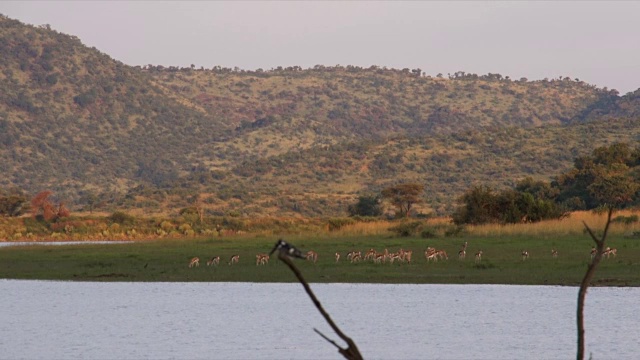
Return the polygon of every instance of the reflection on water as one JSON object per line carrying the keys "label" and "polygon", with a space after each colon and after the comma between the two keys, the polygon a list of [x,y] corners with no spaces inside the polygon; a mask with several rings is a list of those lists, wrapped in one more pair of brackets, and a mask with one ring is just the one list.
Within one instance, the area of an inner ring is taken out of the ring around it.
{"label": "reflection on water", "polygon": [[[335,359],[340,357],[335,348],[315,333],[314,328],[340,343],[339,339],[321,317],[299,284],[207,283],[103,283],[0,280],[0,302],[3,306],[0,327],[1,358],[58,359],[152,358],[157,359]],[[578,288],[568,287],[470,285],[386,285],[364,284],[312,284],[314,291],[340,328],[356,342],[366,359],[541,359],[574,358],[576,350],[575,308]],[[586,332],[586,353],[600,359],[635,359],[639,350],[636,320],[630,312],[637,307],[639,288],[591,288],[587,297],[585,318]]]}

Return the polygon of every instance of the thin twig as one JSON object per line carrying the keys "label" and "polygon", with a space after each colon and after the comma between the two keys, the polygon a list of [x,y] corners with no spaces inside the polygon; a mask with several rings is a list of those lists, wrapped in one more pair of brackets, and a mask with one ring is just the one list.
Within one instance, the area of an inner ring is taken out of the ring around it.
{"label": "thin twig", "polygon": [[584,337],[584,304],[587,290],[595,274],[595,271],[597,266],[601,260],[603,255],[605,242],[610,224],[613,211],[613,206],[609,207],[609,208],[607,221],[602,238],[598,239],[594,232],[589,227],[584,221],[583,223],[588,233],[596,244],[597,251],[592,261],[589,265],[586,273],[581,283],[578,298],[577,316],[578,336],[578,341],[577,360],[584,360],[584,348],[585,344]]}
{"label": "thin twig", "polygon": [[282,252],[279,252],[278,258],[286,264],[290,268],[304,288],[307,293],[318,310],[338,336],[346,342],[348,346],[346,349],[339,346],[336,343],[320,333],[321,336],[338,348],[339,353],[349,360],[361,360],[363,359],[354,341],[343,333],[333,321],[329,315],[324,309],[321,304],[300,272],[287,255]]}
{"label": "thin twig", "polygon": [[314,330],[317,333],[327,341],[335,346],[336,348],[341,349],[341,347],[334,341],[326,336],[318,330],[315,327]]}

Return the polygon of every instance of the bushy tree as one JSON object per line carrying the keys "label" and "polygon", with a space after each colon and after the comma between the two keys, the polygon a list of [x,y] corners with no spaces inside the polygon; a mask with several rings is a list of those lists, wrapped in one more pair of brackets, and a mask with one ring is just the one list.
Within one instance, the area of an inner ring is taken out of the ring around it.
{"label": "bushy tree", "polygon": [[[618,144],[596,148],[590,156],[579,157],[575,159],[573,169],[556,177],[551,185],[559,190],[556,201],[562,203],[569,209],[574,210],[593,209],[602,205],[605,198],[607,203],[613,201],[621,205],[628,205],[638,200],[638,179],[634,178],[634,168],[640,165],[640,149],[633,150],[626,144]],[[612,190],[608,183],[617,184],[623,188]],[[619,197],[624,193],[627,198],[614,199],[613,190]]]}
{"label": "bushy tree", "polygon": [[358,202],[355,204],[349,205],[348,210],[350,216],[381,216],[383,211],[382,208],[381,200],[380,196],[368,195],[362,195],[358,197]]}
{"label": "bushy tree", "polygon": [[566,213],[562,207],[555,203],[553,199],[546,199],[538,193],[538,197],[527,191],[521,191],[514,189],[508,189],[498,192],[486,186],[475,186],[466,192],[459,200],[460,205],[452,215],[454,223],[459,225],[464,224],[506,223],[537,222],[549,219],[556,219],[564,217]]}
{"label": "bushy tree", "polygon": [[495,221],[497,213],[496,209],[496,197],[493,190],[487,186],[473,186],[458,199],[459,206],[453,213],[452,218],[455,224],[475,224],[473,225],[488,223]]}
{"label": "bushy tree", "polygon": [[388,187],[382,190],[382,197],[390,201],[390,203],[398,209],[398,214],[404,217],[408,217],[414,204],[420,203],[422,201],[421,196],[424,190],[424,186],[422,184],[414,183],[406,183]]}
{"label": "bushy tree", "polygon": [[0,190],[0,216],[12,217],[16,217],[21,215],[25,213],[28,209],[28,204],[27,197],[20,191],[14,191],[5,193],[4,191]]}

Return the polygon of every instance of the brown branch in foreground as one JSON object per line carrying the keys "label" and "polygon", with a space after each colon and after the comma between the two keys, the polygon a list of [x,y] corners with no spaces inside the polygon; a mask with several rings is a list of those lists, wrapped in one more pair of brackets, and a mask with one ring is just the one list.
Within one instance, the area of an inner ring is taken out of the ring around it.
{"label": "brown branch in foreground", "polygon": [[578,340],[577,360],[584,360],[584,348],[585,344],[584,337],[584,304],[587,290],[595,274],[596,268],[602,258],[605,242],[610,224],[613,211],[613,207],[611,206],[608,211],[608,216],[603,235],[601,239],[598,239],[594,232],[589,227],[584,221],[583,223],[587,231],[596,244],[597,251],[592,261],[589,265],[586,273],[581,283],[578,296],[577,317]]}
{"label": "brown branch in foreground", "polygon": [[329,315],[324,309],[321,304],[300,272],[287,255],[279,252],[278,258],[286,264],[296,276],[300,282],[318,310],[338,336],[346,342],[348,346],[346,349],[341,347],[333,341],[331,340],[315,329],[314,330],[322,336],[326,340],[338,348],[339,353],[349,360],[361,360],[363,359],[354,341],[342,332],[333,321]]}

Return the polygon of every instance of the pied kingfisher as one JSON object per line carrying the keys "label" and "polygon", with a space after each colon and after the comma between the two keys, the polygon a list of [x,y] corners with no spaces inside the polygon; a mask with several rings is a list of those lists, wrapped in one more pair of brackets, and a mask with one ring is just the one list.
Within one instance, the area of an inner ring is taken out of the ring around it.
{"label": "pied kingfisher", "polygon": [[303,259],[307,259],[306,258],[299,249],[281,239],[279,239],[272,250],[269,255],[271,255],[277,250],[282,254],[283,254],[287,255],[291,257],[295,257]]}

